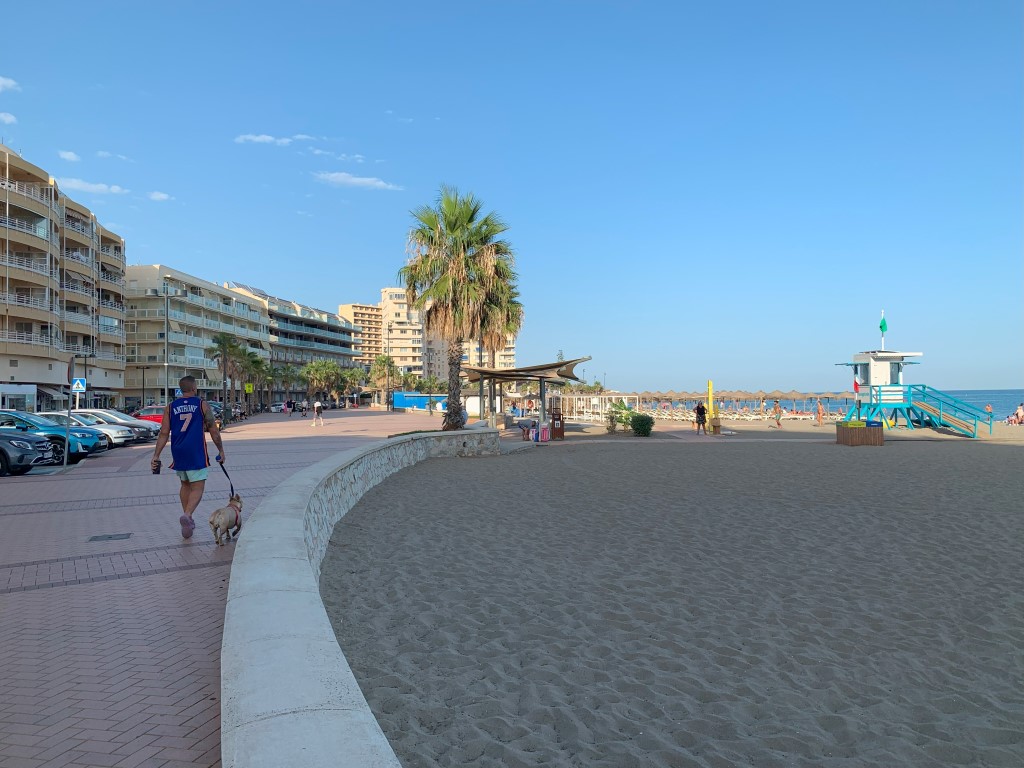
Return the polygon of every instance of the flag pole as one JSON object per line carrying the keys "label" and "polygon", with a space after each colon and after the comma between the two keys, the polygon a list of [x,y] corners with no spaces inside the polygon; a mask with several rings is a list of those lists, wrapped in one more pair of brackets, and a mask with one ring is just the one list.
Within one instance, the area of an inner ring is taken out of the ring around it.
{"label": "flag pole", "polygon": [[881,351],[885,351],[885,333],[887,326],[884,315],[884,308],[881,312],[880,331],[881,329]]}

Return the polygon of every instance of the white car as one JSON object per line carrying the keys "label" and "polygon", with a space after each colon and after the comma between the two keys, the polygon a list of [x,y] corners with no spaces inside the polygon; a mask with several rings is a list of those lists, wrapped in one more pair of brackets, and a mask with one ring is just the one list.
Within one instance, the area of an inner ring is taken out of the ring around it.
{"label": "white car", "polygon": [[[136,434],[130,427],[120,425],[104,423],[95,418],[83,413],[72,412],[71,416],[70,425],[75,426],[89,427],[100,431],[105,435],[108,449],[128,444],[135,440]],[[68,424],[68,417],[66,412],[43,412],[39,414],[62,425]]]}
{"label": "white car", "polygon": [[270,412],[275,413],[282,413],[284,409],[284,402],[279,402],[277,403],[273,403],[270,407]]}
{"label": "white car", "polygon": [[91,416],[103,423],[126,426],[132,429],[140,440],[155,439],[159,433],[160,425],[153,422],[137,419],[117,411],[106,409],[74,409],[71,415],[82,414]]}

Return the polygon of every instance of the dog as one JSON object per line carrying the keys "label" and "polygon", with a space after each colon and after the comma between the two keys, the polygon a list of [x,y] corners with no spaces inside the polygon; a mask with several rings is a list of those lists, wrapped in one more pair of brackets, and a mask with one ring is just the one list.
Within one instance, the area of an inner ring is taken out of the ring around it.
{"label": "dog", "polygon": [[230,499],[227,505],[212,512],[209,521],[217,545],[223,545],[222,536],[226,535],[228,541],[232,540],[232,528],[236,536],[240,532],[242,525],[241,513],[243,504],[240,495],[236,493]]}

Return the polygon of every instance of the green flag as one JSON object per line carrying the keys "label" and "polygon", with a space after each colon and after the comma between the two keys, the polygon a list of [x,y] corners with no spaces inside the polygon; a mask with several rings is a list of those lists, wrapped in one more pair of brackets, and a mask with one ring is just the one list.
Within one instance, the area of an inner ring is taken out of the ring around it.
{"label": "green flag", "polygon": [[884,334],[887,330],[887,324],[886,320],[883,315],[881,319],[879,327],[881,332]]}

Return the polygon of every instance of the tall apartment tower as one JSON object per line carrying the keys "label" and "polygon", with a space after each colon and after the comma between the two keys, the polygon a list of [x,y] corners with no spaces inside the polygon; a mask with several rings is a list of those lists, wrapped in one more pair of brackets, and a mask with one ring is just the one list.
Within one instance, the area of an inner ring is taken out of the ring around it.
{"label": "tall apartment tower", "polygon": [[[127,331],[128,353],[125,399],[127,405],[163,403],[174,394],[180,378],[189,374],[196,378],[200,397],[217,400],[222,396],[223,377],[221,363],[210,354],[214,336],[221,333],[230,334],[244,348],[266,360],[270,359],[269,318],[265,307],[216,284],[163,265],[132,265],[127,268],[128,288]],[[229,382],[233,391],[238,382]]]}
{"label": "tall apartment tower", "polygon": [[124,382],[125,360],[125,246],[123,238],[99,225],[93,212],[63,194],[51,176],[7,147],[0,144],[0,191],[3,207],[0,218],[0,407],[33,410],[51,409],[66,404],[70,360],[75,357],[75,376],[87,378],[87,390],[79,401],[94,407],[117,405]]}
{"label": "tall apartment tower", "polygon": [[350,303],[338,305],[338,314],[352,323],[354,344],[358,354],[355,358],[355,365],[368,370],[377,356],[383,354],[382,321],[381,307],[377,305]]}

